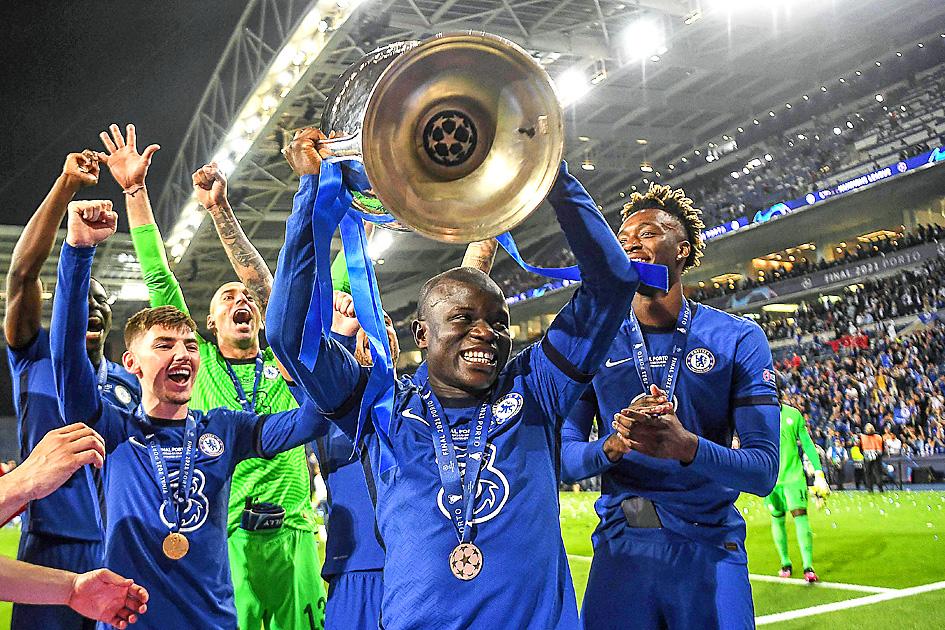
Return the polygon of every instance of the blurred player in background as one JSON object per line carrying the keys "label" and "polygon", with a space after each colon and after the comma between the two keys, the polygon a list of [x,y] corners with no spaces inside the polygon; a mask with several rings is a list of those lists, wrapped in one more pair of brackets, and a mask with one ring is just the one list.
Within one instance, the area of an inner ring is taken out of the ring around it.
{"label": "blurred player in background", "polygon": [[782,402],[780,409],[780,464],[777,482],[772,492],[765,498],[764,502],[772,518],[772,534],[781,562],[779,577],[790,578],[793,570],[788,551],[788,540],[786,530],[786,513],[790,512],[793,518],[802,559],[804,580],[816,583],[819,579],[813,568],[813,537],[807,513],[808,499],[807,479],[797,445],[800,445],[814,469],[814,492],[825,498],[830,492],[821,464],[819,455],[808,431],[804,416],[797,408]]}

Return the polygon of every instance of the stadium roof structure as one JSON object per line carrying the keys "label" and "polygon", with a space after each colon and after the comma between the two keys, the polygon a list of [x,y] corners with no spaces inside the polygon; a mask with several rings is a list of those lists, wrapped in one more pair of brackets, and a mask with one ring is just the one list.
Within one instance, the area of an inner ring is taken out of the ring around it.
{"label": "stadium roof structure", "polygon": [[[230,198],[246,232],[274,269],[297,183],[280,153],[287,132],[316,123],[336,79],[349,65],[374,48],[398,40],[421,39],[440,32],[481,29],[511,39],[530,52],[560,81],[566,73],[586,79],[588,94],[566,109],[567,159],[614,222],[620,205],[617,193],[639,180],[641,161],[664,166],[786,103],[829,83],[832,91],[838,77],[888,58],[898,49],[923,40],[945,47],[938,30],[945,21],[945,4],[914,0],[754,2],[727,0],[364,0],[296,2],[251,0],[234,32],[174,160],[171,177],[164,189],[152,192],[158,218],[188,300],[200,321],[214,289],[234,275],[210,223],[193,201],[190,173],[214,156],[230,168]],[[395,311],[414,301],[419,285],[432,274],[459,263],[464,248],[438,243],[413,234],[397,234],[376,270],[387,310]],[[545,207],[514,231],[522,251],[538,258],[559,229]],[[96,276],[113,289],[137,280],[136,264],[118,244],[97,258]],[[775,132],[777,120],[765,118],[766,132]],[[45,278],[55,278],[53,259]],[[593,171],[578,168],[585,161],[594,165]]]}

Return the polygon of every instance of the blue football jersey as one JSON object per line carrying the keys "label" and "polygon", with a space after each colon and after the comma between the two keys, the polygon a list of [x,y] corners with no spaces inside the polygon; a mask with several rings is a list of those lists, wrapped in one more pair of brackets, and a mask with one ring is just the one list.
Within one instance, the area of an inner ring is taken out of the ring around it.
{"label": "blue football jersey", "polygon": [[[390,443],[397,466],[374,478],[377,489],[377,523],[383,540],[387,542],[384,574],[383,627],[389,630],[408,627],[464,628],[484,626],[544,629],[578,627],[576,601],[560,530],[557,465],[559,437],[558,419],[586,386],[585,382],[574,380],[551,361],[541,347],[536,344],[514,358],[501,373],[490,396],[493,417],[476,494],[472,540],[483,554],[482,573],[467,583],[454,577],[448,559],[459,541],[448,511],[457,499],[446,495],[440,482],[427,408],[421,397],[422,380],[403,376],[397,383]],[[441,400],[462,471],[466,466],[465,446],[480,403],[472,398],[457,401]],[[365,441],[376,469],[381,447],[380,438],[372,432]],[[357,421],[357,405],[346,417],[334,419],[351,434]]]}
{"label": "blue football jersey", "polygon": [[[744,405],[778,405],[769,346],[763,332],[754,322],[693,302],[693,316],[682,357],[674,399],[677,417],[687,430],[715,444],[730,447],[734,430],[734,409]],[[685,537],[718,545],[745,540],[745,522],[734,505],[739,492],[717,481],[713,481],[675,460],[659,459],[631,451],[615,464],[604,466],[601,483],[602,495],[595,506],[601,521],[594,534],[595,545],[627,532],[627,523],[620,503],[631,496],[641,496],[653,501],[663,526]],[[613,432],[610,422],[614,415],[644,391],[635,365],[629,320],[624,323],[611,348],[606,361],[583,398],[592,402],[599,418],[602,439]],[[651,373],[661,388],[665,380],[665,369],[672,350],[675,327],[665,330],[642,328],[651,362]],[[565,428],[565,434],[581,433],[586,440],[591,418],[570,417]]]}
{"label": "blue football jersey", "polygon": [[[105,535],[105,563],[108,568],[145,586],[149,591],[148,614],[138,619],[139,628],[237,628],[227,548],[227,512],[231,475],[238,461],[251,457],[268,457],[315,440],[327,431],[328,421],[307,397],[297,409],[265,416],[221,408],[203,412],[191,410],[196,422],[196,441],[189,500],[178,511],[164,503],[159,477],[148,446],[152,439],[163,455],[171,495],[175,492],[180,475],[185,421],[153,419],[113,404],[105,393],[98,391],[92,366],[82,351],[87,314],[87,295],[94,248],[76,248],[64,242],[58,268],[59,276],[53,307],[50,348],[60,413],[69,422],[82,421],[92,426],[104,437],[107,451],[104,479],[108,519]],[[189,552],[177,561],[162,554],[162,542],[179,521],[180,532],[189,540]]]}
{"label": "blue football jersey", "polygon": [[[59,412],[51,363],[48,331],[41,327],[34,339],[22,348],[7,348],[8,359],[13,385],[13,398],[18,420],[18,434],[21,458],[25,459],[48,432],[66,425]],[[92,467],[84,466],[78,470],[58,489],[47,497],[29,503],[24,518],[23,531],[85,541],[102,541],[101,509]],[[134,408],[140,400],[140,385],[137,378],[127,372],[122,366],[106,360],[107,378],[101,390],[107,399],[117,405]]]}

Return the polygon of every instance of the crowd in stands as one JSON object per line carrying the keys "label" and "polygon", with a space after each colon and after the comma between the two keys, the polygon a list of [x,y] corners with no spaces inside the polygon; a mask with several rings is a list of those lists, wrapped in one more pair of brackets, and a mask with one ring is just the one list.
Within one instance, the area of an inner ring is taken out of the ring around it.
{"label": "crowd in stands", "polygon": [[901,338],[880,334],[871,338],[867,347],[849,347],[827,358],[795,355],[778,363],[783,395],[788,403],[798,407],[807,417],[812,437],[826,452],[828,458],[846,458],[858,435],[871,423],[884,438],[886,455],[907,455],[911,457],[945,454],[945,325],[937,321],[931,325]]}
{"label": "crowd in stands", "polygon": [[825,270],[876,256],[883,255],[914,246],[922,243],[945,240],[945,227],[934,225],[921,225],[915,230],[894,238],[881,238],[869,243],[857,243],[854,247],[840,251],[832,261],[822,260],[818,262],[803,259],[795,263],[784,264],[767,271],[764,276],[746,279],[717,286],[700,288],[691,295],[693,299],[700,301],[759,287],[786,279],[806,275],[813,272]]}
{"label": "crowd in stands", "polygon": [[852,110],[839,108],[837,112],[818,117],[802,128],[769,140],[758,150],[759,157],[729,173],[732,165],[699,176],[683,185],[689,195],[701,204],[705,224],[710,227],[744,216],[753,217],[756,212],[779,202],[801,197],[811,191],[829,186],[862,173],[866,169],[877,169],[894,161],[915,156],[945,143],[945,117],[940,98],[945,85],[945,67],[940,66],[912,86],[890,90],[881,101],[873,100]]}
{"label": "crowd in stands", "polygon": [[796,338],[809,334],[816,335],[830,331],[834,332],[836,337],[860,334],[862,327],[908,315],[934,311],[945,308],[945,258],[939,257],[921,266],[881,279],[865,281],[862,285],[844,288],[839,300],[830,302],[821,300],[810,303],[801,303],[797,311],[789,318],[775,319],[764,311],[759,322],[770,340]]}

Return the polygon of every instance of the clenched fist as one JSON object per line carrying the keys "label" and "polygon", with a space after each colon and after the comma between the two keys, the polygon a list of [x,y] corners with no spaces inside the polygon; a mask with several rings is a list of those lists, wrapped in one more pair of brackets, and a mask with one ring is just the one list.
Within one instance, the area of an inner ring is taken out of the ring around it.
{"label": "clenched fist", "polygon": [[194,189],[199,203],[208,210],[227,204],[227,182],[226,175],[219,168],[216,162],[212,162],[197,170],[192,177]]}
{"label": "clenched fist", "polygon": [[[320,130],[312,128],[305,128],[296,132],[292,140],[282,151],[293,171],[298,175],[317,175],[320,171],[321,161],[332,155],[330,148],[320,142],[329,138]],[[330,137],[335,137],[333,132]]]}
{"label": "clenched fist", "polygon": [[95,185],[98,181],[100,171],[98,155],[92,151],[87,149],[79,153],[70,153],[66,158],[62,172],[63,177],[77,188]]}
{"label": "clenched fist", "polygon": [[112,202],[107,200],[95,200],[91,201],[73,201],[68,206],[68,216],[66,241],[74,247],[94,247],[115,233],[117,226],[118,216],[112,209]]}

